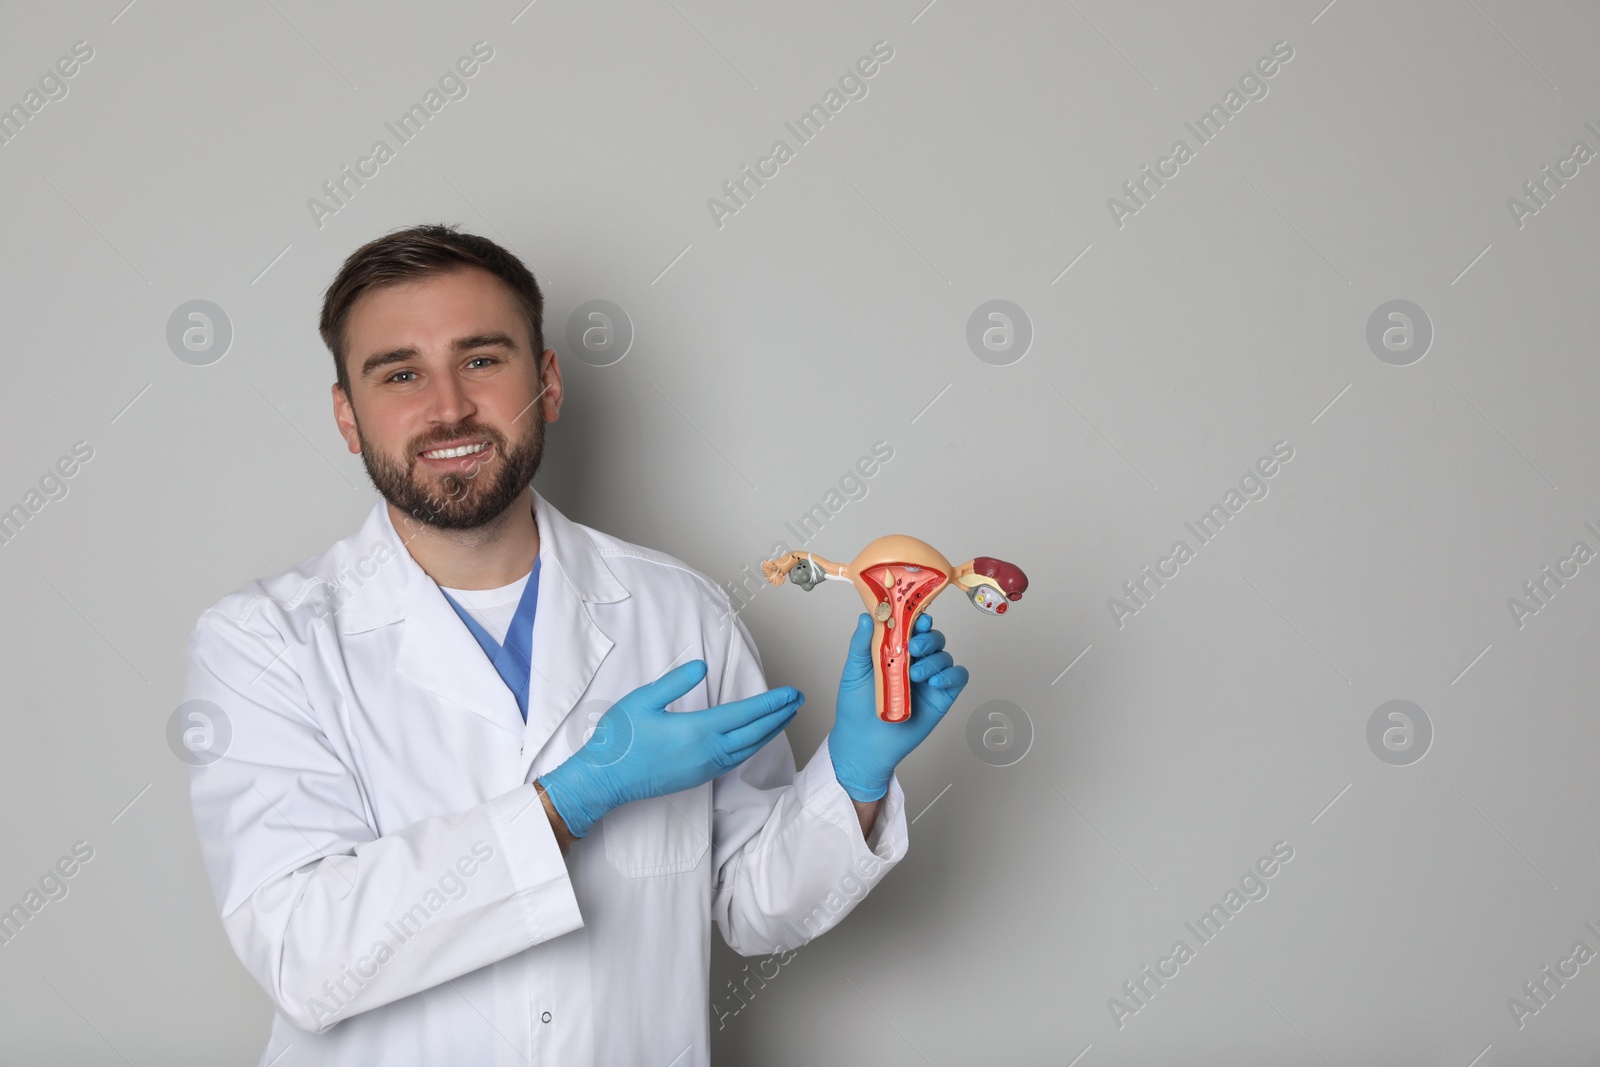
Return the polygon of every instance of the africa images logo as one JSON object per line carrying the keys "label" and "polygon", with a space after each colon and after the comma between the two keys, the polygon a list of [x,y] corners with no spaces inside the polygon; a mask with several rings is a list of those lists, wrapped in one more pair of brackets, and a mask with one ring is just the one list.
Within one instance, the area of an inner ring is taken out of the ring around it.
{"label": "africa images logo", "polygon": [[722,191],[727,201],[712,196],[705,201],[711,218],[719,230],[723,228],[726,218],[738,214],[767,182],[777,177],[782,167],[797,157],[797,148],[809,143],[819,135],[831,119],[842,111],[848,102],[866,99],[869,91],[868,79],[873,78],[894,56],[894,49],[886,40],[873,43],[870,54],[862,56],[837,80],[838,88],[829,88],[820,102],[812,105],[795,120],[783,124],[796,141],[794,148],[784,139],[775,140],[766,155],[757,159],[753,172],[749,163],[742,166],[739,176],[723,183]]}
{"label": "africa images logo", "polygon": [[341,166],[338,176],[323,183],[322,191],[326,199],[308,197],[306,204],[316,229],[322,229],[327,218],[339,213],[369,181],[378,175],[381,167],[396,158],[398,149],[416,138],[432,118],[440,113],[449,102],[465,99],[470,90],[469,82],[494,56],[494,50],[484,39],[473,43],[470,55],[461,57],[437,79],[437,88],[428,87],[420,102],[415,102],[392,122],[383,124],[397,142],[393,147],[381,137],[371,145],[369,153],[356,161],[354,173],[349,165]]}
{"label": "africa images logo", "polygon": [[1193,147],[1181,135],[1173,144],[1169,153],[1156,161],[1154,171],[1146,163],[1139,176],[1123,183],[1122,189],[1127,201],[1112,197],[1106,201],[1112,222],[1121,230],[1126,218],[1138,214],[1168,181],[1178,176],[1181,167],[1194,159],[1198,151],[1217,137],[1231,120],[1243,110],[1247,103],[1264,99],[1269,93],[1268,83],[1296,54],[1286,39],[1273,43],[1270,54],[1262,57],[1238,79],[1237,87],[1230,87],[1220,103],[1215,103],[1194,121],[1183,123],[1196,142]]}
{"label": "africa images logo", "polygon": [[1175,541],[1168,555],[1159,558],[1153,566],[1145,564],[1138,576],[1123,583],[1122,590],[1127,599],[1114,596],[1107,599],[1107,607],[1118,630],[1124,629],[1127,619],[1143,610],[1166,583],[1178,575],[1182,566],[1197,557],[1198,547],[1208,544],[1218,536],[1230,519],[1238,515],[1249,502],[1263,500],[1270,494],[1270,481],[1295,455],[1293,446],[1285,440],[1278,440],[1268,455],[1263,455],[1238,479],[1237,488],[1230,487],[1221,500],[1194,520],[1185,522],[1184,526],[1195,539],[1194,547],[1183,537]]}

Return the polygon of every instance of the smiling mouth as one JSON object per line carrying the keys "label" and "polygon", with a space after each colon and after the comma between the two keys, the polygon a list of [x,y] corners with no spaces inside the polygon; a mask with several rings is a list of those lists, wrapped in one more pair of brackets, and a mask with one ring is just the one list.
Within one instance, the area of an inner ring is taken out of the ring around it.
{"label": "smiling mouth", "polygon": [[480,443],[435,449],[418,453],[422,458],[434,460],[445,460],[470,456],[478,454],[491,447],[491,442],[478,442]]}

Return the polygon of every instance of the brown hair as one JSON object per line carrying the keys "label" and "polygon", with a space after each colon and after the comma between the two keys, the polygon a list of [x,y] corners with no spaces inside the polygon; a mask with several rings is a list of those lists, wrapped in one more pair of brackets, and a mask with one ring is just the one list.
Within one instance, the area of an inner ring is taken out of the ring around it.
{"label": "brown hair", "polygon": [[348,396],[350,389],[344,328],[351,309],[360,296],[373,289],[417,279],[437,276],[475,265],[498,277],[513,293],[527,318],[535,362],[540,360],[545,349],[542,331],[543,295],[534,276],[518,257],[486,237],[458,232],[453,225],[425,224],[399,230],[373,240],[351,253],[325,292],[318,329],[336,364],[337,381]]}

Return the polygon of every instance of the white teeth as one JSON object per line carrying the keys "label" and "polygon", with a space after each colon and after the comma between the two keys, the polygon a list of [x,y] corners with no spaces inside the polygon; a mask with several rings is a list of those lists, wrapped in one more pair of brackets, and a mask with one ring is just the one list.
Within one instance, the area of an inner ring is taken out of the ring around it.
{"label": "white teeth", "polygon": [[431,451],[422,453],[425,458],[441,459],[457,457],[477,453],[487,447],[487,442],[473,445]]}

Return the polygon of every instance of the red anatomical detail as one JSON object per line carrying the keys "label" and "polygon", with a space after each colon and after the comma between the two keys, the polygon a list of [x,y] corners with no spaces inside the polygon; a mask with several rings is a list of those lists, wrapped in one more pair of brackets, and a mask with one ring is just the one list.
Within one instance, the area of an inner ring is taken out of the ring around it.
{"label": "red anatomical detail", "polygon": [[925,607],[950,579],[941,570],[901,563],[874,564],[862,571],[859,577],[872,591],[880,604],[888,603],[888,618],[876,620],[874,631],[874,655],[883,687],[880,716],[884,721],[899,722],[909,718],[912,713],[909,676],[910,658],[907,646],[915,621]]}
{"label": "red anatomical detail", "polygon": [[[1020,600],[1028,585],[1028,580],[1024,572],[1014,564],[993,557],[979,556],[972,561],[974,573],[994,579],[1001,587],[1008,600]],[[1003,612],[1005,606],[1000,604],[999,611]]]}

